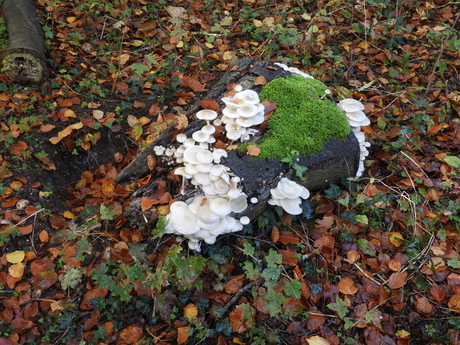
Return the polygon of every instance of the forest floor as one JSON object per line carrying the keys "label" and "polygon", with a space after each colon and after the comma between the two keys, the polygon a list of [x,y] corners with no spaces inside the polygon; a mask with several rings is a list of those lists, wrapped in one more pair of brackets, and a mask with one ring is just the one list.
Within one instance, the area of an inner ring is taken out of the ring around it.
{"label": "forest floor", "polygon": [[[165,1],[36,0],[36,5],[46,40],[49,78],[40,85],[19,86],[9,83],[3,73],[0,80],[0,344],[287,344],[291,345],[386,344],[460,344],[460,88],[459,63],[460,45],[459,2],[444,0],[412,1],[291,1],[241,0],[227,3],[215,0]],[[171,236],[161,236],[161,227],[144,215],[166,210],[172,198],[165,181],[138,209],[129,206],[133,192],[148,182],[151,174],[127,186],[116,185],[115,176],[169,124],[184,126],[190,121],[182,115],[210,89],[232,62],[245,57],[286,64],[301,69],[328,85],[336,101],[345,93],[361,101],[372,124],[362,128],[371,144],[364,177],[314,193],[303,205],[304,214],[290,217],[276,209],[269,210],[240,232],[220,237],[215,245],[203,245],[202,253],[195,253]],[[4,25],[0,25],[0,49],[6,49],[8,37]]]}

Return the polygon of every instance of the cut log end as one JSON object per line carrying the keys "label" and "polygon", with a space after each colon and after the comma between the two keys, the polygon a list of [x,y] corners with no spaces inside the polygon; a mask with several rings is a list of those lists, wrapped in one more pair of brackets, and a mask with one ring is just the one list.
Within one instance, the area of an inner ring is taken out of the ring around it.
{"label": "cut log end", "polygon": [[0,62],[3,71],[10,81],[25,84],[32,83],[39,83],[46,79],[47,75],[47,70],[46,63],[43,58],[35,51],[23,48],[17,48],[4,51],[0,55]]}

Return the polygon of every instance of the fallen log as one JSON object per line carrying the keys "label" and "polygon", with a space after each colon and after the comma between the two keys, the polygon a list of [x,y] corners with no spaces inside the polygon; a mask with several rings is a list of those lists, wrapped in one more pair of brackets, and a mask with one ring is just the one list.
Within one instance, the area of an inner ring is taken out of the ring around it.
{"label": "fallen log", "polygon": [[[298,157],[297,164],[308,168],[300,177],[293,178],[295,173],[288,163],[283,162],[279,159],[254,157],[243,151],[235,150],[229,151],[227,157],[222,159],[222,163],[229,167],[233,173],[241,178],[241,184],[248,199],[257,198],[258,203],[250,203],[245,211],[238,216],[248,216],[252,220],[256,218],[266,209],[271,190],[275,187],[282,176],[294,179],[300,184],[313,191],[328,187],[330,183],[339,184],[343,178],[355,176],[358,167],[360,150],[358,142],[354,134],[350,132],[345,140],[331,139],[325,142],[321,151],[311,155]],[[251,89],[259,93],[263,86],[255,84],[257,78],[264,77],[267,83],[277,78],[284,78],[292,74],[274,64],[247,58],[238,61],[232,65],[205,97],[214,99],[222,104],[221,99],[228,90],[227,86],[231,84],[239,84],[245,89]],[[150,173],[149,167],[146,160],[149,155],[155,155],[154,147],[180,144],[171,142],[175,129],[171,126],[160,135],[155,141],[150,144],[116,177],[115,181],[120,184],[128,184]],[[154,192],[159,180],[166,180],[167,169],[157,169],[150,182],[134,193],[133,198],[133,204],[139,207],[142,196],[149,196]],[[181,194],[177,189],[172,197],[181,200],[185,200],[197,195],[197,189],[191,186]],[[184,132],[189,137],[203,126],[203,120],[196,120],[191,122]],[[198,103],[187,112],[188,118],[192,118],[200,107]]]}
{"label": "fallen log", "polygon": [[7,49],[0,53],[0,63],[6,75],[12,82],[25,83],[38,83],[44,80],[47,76],[47,70],[44,51],[44,40],[41,25],[38,19],[33,0],[4,0],[2,6],[2,10],[8,34],[9,41]]}

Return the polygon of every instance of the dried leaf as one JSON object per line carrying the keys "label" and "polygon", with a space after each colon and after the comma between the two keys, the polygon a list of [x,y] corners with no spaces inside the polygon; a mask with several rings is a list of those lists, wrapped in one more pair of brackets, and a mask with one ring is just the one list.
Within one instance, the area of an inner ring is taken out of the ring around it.
{"label": "dried leaf", "polygon": [[138,343],[143,334],[142,326],[134,324],[136,325],[131,325],[124,329],[120,334],[120,338],[124,340],[126,343],[131,344],[138,344]]}
{"label": "dried leaf", "polygon": [[177,330],[177,342],[178,344],[182,344],[186,342],[187,341],[189,336],[189,332],[188,327],[178,327]]}
{"label": "dried leaf", "polygon": [[6,254],[6,260],[10,263],[15,264],[19,263],[23,261],[25,256],[25,252],[23,251],[14,251],[14,252]]}
{"label": "dried leaf", "polygon": [[144,196],[141,200],[141,209],[143,212],[149,209],[154,205],[159,203],[159,200],[154,198]]}
{"label": "dried leaf", "polygon": [[256,145],[248,145],[246,148],[247,151],[249,155],[253,156],[257,156],[259,155],[261,151],[259,147]]}
{"label": "dried leaf", "polygon": [[441,302],[444,299],[445,295],[445,290],[440,287],[441,286],[432,285],[430,288],[429,292],[433,299],[437,301],[437,302]]}
{"label": "dried leaf", "polygon": [[389,239],[392,244],[397,247],[401,246],[404,242],[404,239],[400,232],[391,232]]}
{"label": "dried leaf", "polygon": [[347,295],[353,295],[357,293],[358,292],[358,288],[355,284],[353,280],[350,276],[346,276],[340,280],[337,286],[338,286],[340,292]]}
{"label": "dried leaf", "polygon": [[391,274],[391,275],[388,280],[388,286],[393,290],[398,289],[405,285],[407,283],[406,278],[407,280],[408,273],[406,272],[398,272]]}
{"label": "dried leaf", "polygon": [[284,244],[295,244],[300,243],[300,239],[298,235],[296,233],[289,231],[281,231],[279,232],[280,236],[278,242],[280,242]]}
{"label": "dried leaf", "polygon": [[265,77],[263,76],[259,76],[255,79],[254,84],[255,85],[266,85],[267,81]]}
{"label": "dried leaf", "polygon": [[456,312],[460,313],[460,295],[456,294],[451,297],[448,302],[448,307],[452,310]]}
{"label": "dried leaf", "polygon": [[271,241],[275,243],[279,241],[280,235],[279,229],[275,226],[272,227],[271,237]]}
{"label": "dried leaf", "polygon": [[416,309],[420,312],[426,314],[430,314],[434,309],[434,307],[425,296],[416,296],[417,303],[416,304]]}
{"label": "dried leaf", "polygon": [[180,86],[181,85],[187,87],[194,91],[194,92],[202,90],[205,87],[199,81],[193,78],[189,77],[183,77],[179,79]]}
{"label": "dried leaf", "polygon": [[220,107],[218,102],[216,100],[209,98],[205,98],[207,99],[204,99],[199,102],[201,106],[205,109],[213,110],[217,112],[221,111],[220,110]]}
{"label": "dried leaf", "polygon": [[243,285],[243,282],[240,280],[233,279],[229,281],[228,281],[226,285],[225,286],[225,292],[230,294],[234,294],[240,290]]}
{"label": "dried leaf", "polygon": [[12,277],[16,278],[20,278],[23,276],[24,272],[25,265],[22,263],[17,263],[12,265],[8,268],[8,272]]}
{"label": "dried leaf", "polygon": [[195,304],[191,303],[189,304],[183,308],[184,312],[184,317],[190,320],[191,318],[195,318],[198,314],[198,309]]}
{"label": "dried leaf", "polygon": [[313,336],[307,339],[307,341],[308,345],[330,345],[330,343],[324,338],[320,336]]}

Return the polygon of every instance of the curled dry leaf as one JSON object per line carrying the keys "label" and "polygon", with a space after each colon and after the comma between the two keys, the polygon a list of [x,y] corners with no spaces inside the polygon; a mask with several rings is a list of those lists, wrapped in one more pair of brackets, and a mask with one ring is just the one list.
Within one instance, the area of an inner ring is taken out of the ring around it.
{"label": "curled dry leaf", "polygon": [[458,313],[460,313],[460,295],[456,294],[451,297],[448,302],[448,307],[452,310]]}

